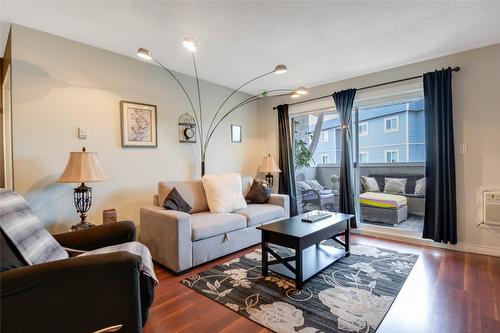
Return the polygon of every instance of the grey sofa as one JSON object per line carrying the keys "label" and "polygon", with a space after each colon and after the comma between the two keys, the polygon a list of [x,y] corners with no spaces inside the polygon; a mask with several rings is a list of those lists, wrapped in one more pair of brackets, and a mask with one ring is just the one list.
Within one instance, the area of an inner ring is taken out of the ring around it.
{"label": "grey sofa", "polygon": [[[140,241],[148,247],[155,261],[178,273],[206,262],[250,246],[260,242],[260,231],[255,228],[262,224],[278,221],[289,217],[289,199],[287,195],[272,194],[267,203],[263,204],[249,204],[247,208],[231,213],[213,213],[209,211],[204,189],[201,180],[195,181],[160,182],[158,186],[158,192],[151,207],[140,208]],[[169,193],[174,187],[192,208],[191,214],[163,209],[162,204]],[[247,194],[253,181],[252,177],[242,177],[243,196]]]}

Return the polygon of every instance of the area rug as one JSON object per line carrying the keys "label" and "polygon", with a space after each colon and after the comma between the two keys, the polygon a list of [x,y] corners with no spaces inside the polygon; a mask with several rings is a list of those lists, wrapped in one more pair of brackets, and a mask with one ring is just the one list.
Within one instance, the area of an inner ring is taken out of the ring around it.
{"label": "area rug", "polygon": [[[364,245],[351,245],[351,256],[339,260],[306,282],[302,290],[294,289],[294,281],[274,274],[265,278],[261,276],[261,249],[257,250],[195,275],[190,276],[182,281],[183,284],[261,325],[277,333],[292,332],[308,333],[333,332],[375,332],[401,289],[419,255],[400,253],[395,251]],[[275,250],[281,255],[294,253],[289,249],[275,246]]]}

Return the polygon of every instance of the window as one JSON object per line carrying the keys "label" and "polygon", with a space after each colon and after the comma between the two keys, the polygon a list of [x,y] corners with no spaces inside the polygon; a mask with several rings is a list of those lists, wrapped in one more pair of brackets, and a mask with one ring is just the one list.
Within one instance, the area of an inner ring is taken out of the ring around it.
{"label": "window", "polygon": [[399,118],[398,116],[394,116],[394,117],[385,118],[384,121],[384,132],[394,132],[399,130]]}
{"label": "window", "polygon": [[368,123],[366,122],[364,123],[360,123],[359,126],[359,136],[364,136],[368,135]]}
{"label": "window", "polygon": [[329,162],[329,156],[327,154],[323,154],[322,156],[321,154],[321,163],[324,164],[328,164]]}
{"label": "window", "polygon": [[359,155],[359,163],[368,163],[369,161],[369,153],[367,152],[360,152]]}
{"label": "window", "polygon": [[329,141],[329,137],[328,133],[329,134],[327,130],[323,130],[322,132],[321,130],[320,141],[323,142],[327,142]]}
{"label": "window", "polygon": [[399,162],[399,151],[397,150],[387,150],[389,151],[385,151],[386,163],[395,163]]}

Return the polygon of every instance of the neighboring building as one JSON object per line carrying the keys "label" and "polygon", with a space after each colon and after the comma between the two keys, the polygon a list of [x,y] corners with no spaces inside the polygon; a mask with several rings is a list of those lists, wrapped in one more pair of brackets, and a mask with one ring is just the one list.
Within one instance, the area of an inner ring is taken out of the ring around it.
{"label": "neighboring building", "polygon": [[[419,100],[411,102],[375,107],[359,108],[359,163],[365,163],[425,162],[425,130],[423,106],[424,100]],[[334,118],[324,121],[319,142],[313,156],[314,164],[335,164],[340,163],[341,140],[340,124],[338,118]],[[309,143],[315,127],[309,124],[309,116],[304,116],[299,119],[295,118],[295,139],[299,138]],[[353,134],[353,144],[356,144],[355,132]]]}

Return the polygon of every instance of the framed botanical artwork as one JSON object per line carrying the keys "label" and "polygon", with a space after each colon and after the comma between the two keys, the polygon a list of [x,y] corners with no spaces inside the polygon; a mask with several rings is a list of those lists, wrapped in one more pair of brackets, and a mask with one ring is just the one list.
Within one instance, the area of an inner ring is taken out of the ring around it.
{"label": "framed botanical artwork", "polygon": [[155,105],[146,104],[127,101],[120,101],[121,125],[121,135],[122,147],[157,147],[157,109]]}
{"label": "framed botanical artwork", "polygon": [[240,125],[231,125],[231,142],[240,143],[242,142],[242,130]]}

